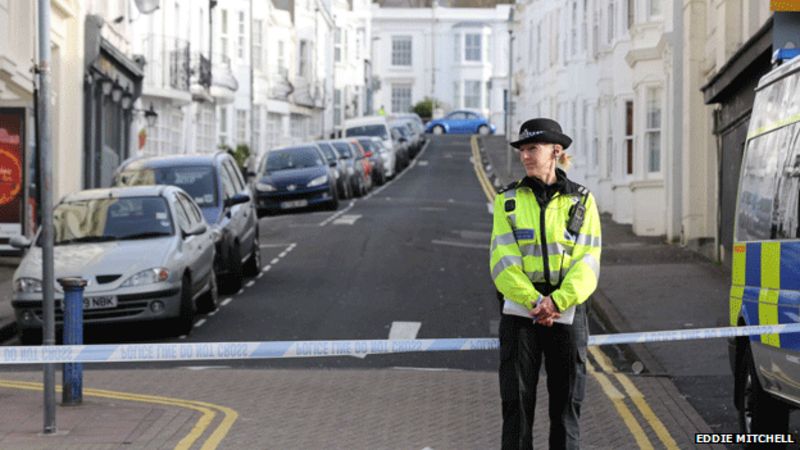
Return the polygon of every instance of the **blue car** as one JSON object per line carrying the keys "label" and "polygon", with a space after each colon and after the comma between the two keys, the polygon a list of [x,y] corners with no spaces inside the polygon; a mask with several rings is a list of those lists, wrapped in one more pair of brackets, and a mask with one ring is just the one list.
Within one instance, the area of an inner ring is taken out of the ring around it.
{"label": "blue car", "polygon": [[315,206],[324,205],[333,210],[339,207],[334,169],[335,162],[329,163],[317,145],[310,144],[271,150],[266,154],[260,163],[256,176],[255,190],[257,199],[256,205],[259,217],[271,213]]}
{"label": "blue car", "polygon": [[433,120],[427,123],[425,132],[439,135],[444,134],[479,134],[484,135],[493,134],[496,129],[494,125],[489,123],[488,119],[474,112],[465,110],[457,110],[451,112],[442,118]]}

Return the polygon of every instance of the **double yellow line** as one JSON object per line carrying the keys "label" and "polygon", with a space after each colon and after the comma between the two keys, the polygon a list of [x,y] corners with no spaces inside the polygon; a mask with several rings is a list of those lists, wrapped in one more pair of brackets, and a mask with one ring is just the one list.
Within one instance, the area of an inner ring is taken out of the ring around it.
{"label": "double yellow line", "polygon": [[[654,449],[653,445],[646,433],[625,401],[627,397],[632,401],[641,415],[650,426],[664,447],[668,449],[680,449],[664,425],[650,407],[642,393],[637,389],[632,381],[624,374],[616,372],[609,358],[597,347],[589,347],[589,351],[602,371],[597,370],[591,361],[587,361],[589,373],[598,381],[604,394],[611,401],[619,415],[641,449]],[[477,178],[489,202],[493,203],[496,192],[488,178],[482,166],[478,143],[478,136],[473,136],[471,141],[473,164]],[[622,386],[624,393],[617,389],[607,374],[611,375]]]}
{"label": "double yellow line", "polygon": [[[149,395],[127,393],[107,390],[84,388],[83,392],[84,396],[139,402],[185,408],[199,412],[201,415],[191,430],[176,446],[175,450],[183,450],[191,448],[200,437],[204,435],[219,413],[224,416],[216,428],[202,444],[201,449],[206,450],[216,449],[227,434],[238,417],[238,413],[230,408],[205,402]],[[38,391],[43,391],[42,383],[8,380],[0,380],[0,387]],[[61,391],[61,387],[57,386],[57,391]]]}

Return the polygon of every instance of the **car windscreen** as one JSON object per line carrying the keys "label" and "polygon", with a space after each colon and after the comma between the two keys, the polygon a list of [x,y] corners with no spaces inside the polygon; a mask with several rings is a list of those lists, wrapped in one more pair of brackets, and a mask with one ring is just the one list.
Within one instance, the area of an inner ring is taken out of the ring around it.
{"label": "car windscreen", "polygon": [[314,167],[324,165],[319,153],[316,149],[309,147],[299,147],[289,149],[272,151],[267,156],[265,164],[265,173],[284,170]]}
{"label": "car windscreen", "polygon": [[366,138],[362,138],[364,139],[358,139],[359,142],[365,150],[366,151],[374,151],[376,150],[374,141],[371,141],[373,140]]}
{"label": "car windscreen", "polygon": [[144,197],[106,198],[79,200],[59,204],[53,212],[54,232],[54,245],[77,243],[97,242],[151,238],[173,235],[174,229],[167,202],[164,198],[156,196],[142,196]]}
{"label": "car windscreen", "polygon": [[375,125],[369,125],[359,126],[348,128],[347,127],[345,135],[348,137],[355,136],[375,136],[385,140],[390,138],[389,137],[385,126],[380,124]]}
{"label": "car windscreen", "polygon": [[342,158],[353,158],[353,154],[349,144],[342,142],[335,142],[332,144]]}
{"label": "car windscreen", "polygon": [[217,205],[218,199],[218,192],[214,169],[210,166],[170,166],[153,168],[147,167],[123,170],[117,177],[115,181],[116,186],[152,185],[157,184],[170,185],[179,187],[188,193],[200,207],[213,207]]}
{"label": "car windscreen", "polygon": [[329,162],[333,162],[337,160],[338,158],[337,156],[330,145],[326,143],[319,143],[318,145],[328,161]]}

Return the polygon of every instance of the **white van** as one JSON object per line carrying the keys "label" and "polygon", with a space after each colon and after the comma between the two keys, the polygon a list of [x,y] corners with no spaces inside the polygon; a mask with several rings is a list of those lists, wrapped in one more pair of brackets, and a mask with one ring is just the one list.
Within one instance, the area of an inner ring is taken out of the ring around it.
{"label": "white van", "polygon": [[[735,221],[730,300],[730,324],[734,326],[790,324],[800,322],[800,99],[800,56],[766,74],[758,83],[741,168]],[[800,332],[735,338],[730,340],[730,358],[735,380],[734,397],[742,430],[747,433],[788,433],[790,410],[800,407]]]}
{"label": "white van", "polygon": [[344,126],[344,137],[367,136],[373,136],[378,137],[383,141],[385,148],[389,149],[389,154],[392,161],[388,165],[391,169],[391,174],[386,175],[392,177],[396,164],[397,156],[389,126],[386,117],[378,115],[354,118],[346,120]]}

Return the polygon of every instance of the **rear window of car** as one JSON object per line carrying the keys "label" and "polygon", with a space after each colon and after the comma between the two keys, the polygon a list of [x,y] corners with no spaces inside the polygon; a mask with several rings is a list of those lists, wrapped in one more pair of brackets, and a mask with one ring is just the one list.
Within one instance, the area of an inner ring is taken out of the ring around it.
{"label": "rear window of car", "polygon": [[273,151],[268,154],[265,163],[265,172],[269,172],[312,167],[324,165],[321,157],[318,151],[312,147],[297,147],[293,148]]}
{"label": "rear window of car", "polygon": [[213,207],[217,205],[218,199],[218,193],[216,177],[214,168],[210,166],[178,166],[156,167],[155,168],[138,166],[137,168],[127,168],[117,175],[115,182],[115,186],[130,186],[159,184],[177,186],[187,192],[200,207]]}
{"label": "rear window of car", "polygon": [[358,139],[359,142],[363,148],[367,151],[374,151],[375,149],[375,142],[370,139],[366,138],[362,139]]}
{"label": "rear window of car", "polygon": [[54,245],[133,239],[152,238],[172,235],[174,231],[168,204],[164,198],[155,196],[142,196],[144,197],[104,198],[73,201],[59,204],[53,212],[54,228]]}
{"label": "rear window of car", "polygon": [[347,137],[358,136],[375,136],[385,140],[390,138],[389,137],[385,126],[380,124],[374,125],[368,125],[352,127],[346,129],[345,134]]}
{"label": "rear window of car", "polygon": [[318,146],[322,151],[326,158],[329,162],[334,161],[336,161],[338,158],[333,149],[331,145],[326,143],[317,143]]}
{"label": "rear window of car", "polygon": [[348,158],[352,158],[353,154],[349,144],[342,142],[334,142],[332,144],[341,157]]}

